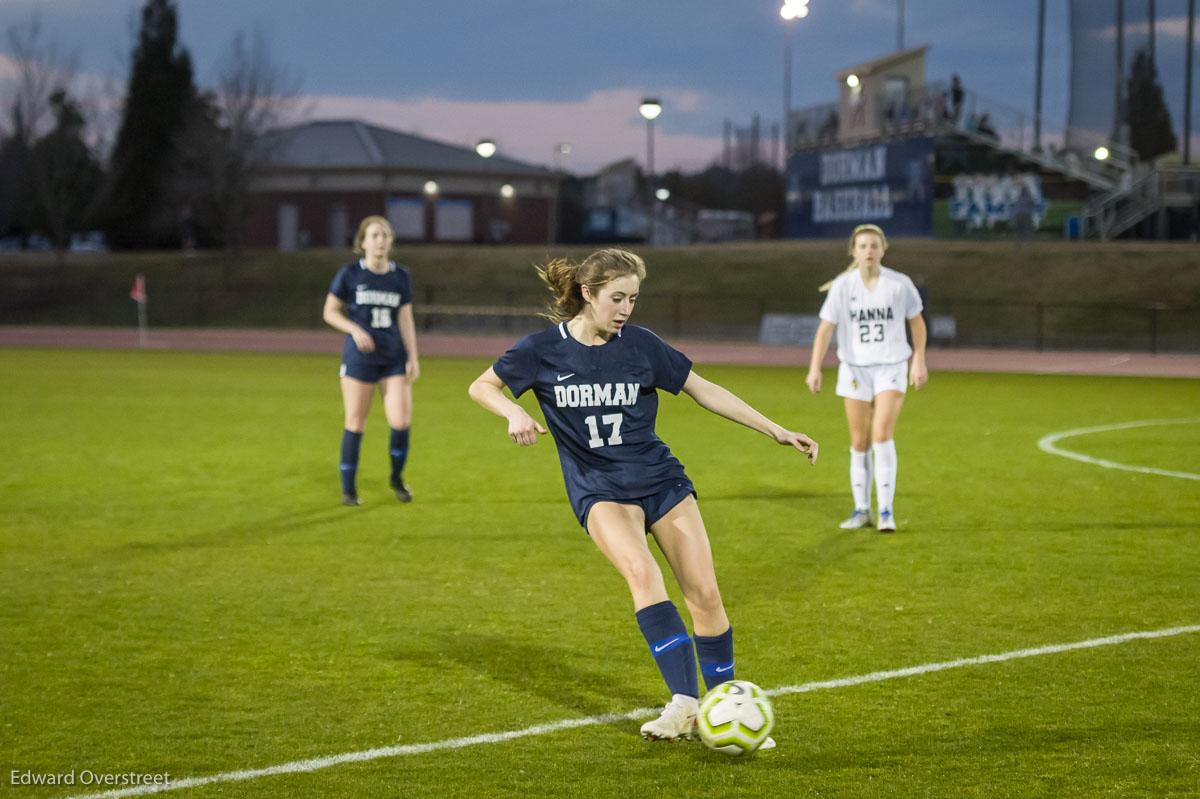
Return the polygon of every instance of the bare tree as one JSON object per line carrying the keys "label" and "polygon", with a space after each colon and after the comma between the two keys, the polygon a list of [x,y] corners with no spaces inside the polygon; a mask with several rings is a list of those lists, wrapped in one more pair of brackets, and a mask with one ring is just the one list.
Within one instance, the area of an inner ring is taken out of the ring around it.
{"label": "bare tree", "polygon": [[16,80],[5,105],[8,110],[8,135],[17,138],[27,147],[32,147],[34,138],[48,129],[53,112],[50,98],[57,92],[67,90],[74,81],[77,69],[77,55],[63,55],[55,42],[44,37],[40,15],[33,14],[26,22],[10,26],[7,30],[9,49],[15,59],[17,71]]}
{"label": "bare tree", "polygon": [[258,28],[249,38],[242,32],[236,33],[219,69],[215,88],[202,96],[193,111],[181,147],[185,157],[184,184],[185,202],[196,208],[198,217],[229,250],[239,251],[242,244],[251,187],[260,167],[271,157],[272,139],[268,134],[298,110],[298,78],[272,59],[265,36]]}

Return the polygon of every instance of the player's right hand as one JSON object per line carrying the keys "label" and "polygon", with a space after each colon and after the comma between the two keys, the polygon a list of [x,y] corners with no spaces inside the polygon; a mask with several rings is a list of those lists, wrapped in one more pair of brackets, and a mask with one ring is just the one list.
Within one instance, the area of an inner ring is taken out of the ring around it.
{"label": "player's right hand", "polygon": [[820,370],[816,370],[810,369],[806,378],[806,383],[812,393],[817,394],[821,390],[822,380],[822,374]]}
{"label": "player's right hand", "polygon": [[509,420],[509,426],[508,435],[513,442],[521,446],[528,446],[536,443],[538,435],[543,435],[549,433],[542,425],[521,409],[521,413],[513,415]]}
{"label": "player's right hand", "polygon": [[361,328],[357,328],[351,334],[358,350],[362,353],[369,353],[374,351],[375,347],[373,338],[367,331]]}

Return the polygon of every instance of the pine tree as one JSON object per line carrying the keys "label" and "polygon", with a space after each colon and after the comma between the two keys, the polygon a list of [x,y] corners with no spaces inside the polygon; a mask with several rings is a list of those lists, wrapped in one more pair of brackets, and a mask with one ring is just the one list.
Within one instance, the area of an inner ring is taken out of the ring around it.
{"label": "pine tree", "polygon": [[29,211],[27,216],[34,228],[47,234],[60,262],[73,234],[86,229],[101,180],[101,170],[83,139],[85,121],[79,105],[60,89],[51,96],[50,105],[56,120],[55,128],[35,143],[32,149],[30,177],[25,190]]}
{"label": "pine tree", "polygon": [[1138,51],[1132,64],[1127,84],[1127,100],[1126,119],[1130,132],[1130,145],[1142,160],[1148,161],[1164,153],[1174,151],[1177,145],[1177,140],[1173,130],[1169,111],[1164,100],[1162,87],[1158,80],[1156,68],[1146,49]]}
{"label": "pine tree", "polygon": [[175,170],[176,142],[196,96],[191,60],[187,50],[177,43],[178,19],[176,4],[171,0],[147,0],[141,12],[141,25],[132,55],[132,64],[123,117],[112,156],[111,179],[108,193],[106,230],[110,244],[117,248],[163,248],[178,245],[178,211],[172,198],[172,183]]}

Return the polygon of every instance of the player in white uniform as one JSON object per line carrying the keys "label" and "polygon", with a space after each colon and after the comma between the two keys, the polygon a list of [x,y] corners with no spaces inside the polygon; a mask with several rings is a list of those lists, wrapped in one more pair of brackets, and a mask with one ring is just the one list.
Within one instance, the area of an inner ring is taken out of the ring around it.
{"label": "player in white uniform", "polygon": [[[893,506],[897,469],[894,432],[908,384],[918,390],[929,380],[925,360],[926,328],[921,314],[922,303],[913,282],[905,275],[881,265],[887,243],[883,231],[875,225],[856,226],[850,238],[849,253],[855,261],[839,277],[821,288],[829,293],[819,313],[821,320],[815,337],[806,382],[812,393],[819,393],[822,383],[821,365],[836,328],[839,364],[836,393],[844,398],[851,439],[851,482],[855,508],[853,515],[840,525],[844,530],[871,526],[871,474],[873,469],[878,506],[878,531],[893,532],[896,528]],[[905,333],[905,319],[911,328],[913,344],[910,348]]]}

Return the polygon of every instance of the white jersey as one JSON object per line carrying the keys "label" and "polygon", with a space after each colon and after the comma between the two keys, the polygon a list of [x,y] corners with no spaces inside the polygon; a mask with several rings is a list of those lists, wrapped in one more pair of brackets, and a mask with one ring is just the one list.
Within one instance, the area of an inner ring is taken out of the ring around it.
{"label": "white jersey", "polygon": [[844,273],[834,280],[819,314],[820,319],[836,325],[838,359],[842,362],[855,366],[870,366],[892,364],[906,361],[913,353],[906,336],[905,323],[920,314],[923,306],[915,286],[909,277],[881,265],[879,276],[873,291],[868,291],[858,269]]}

